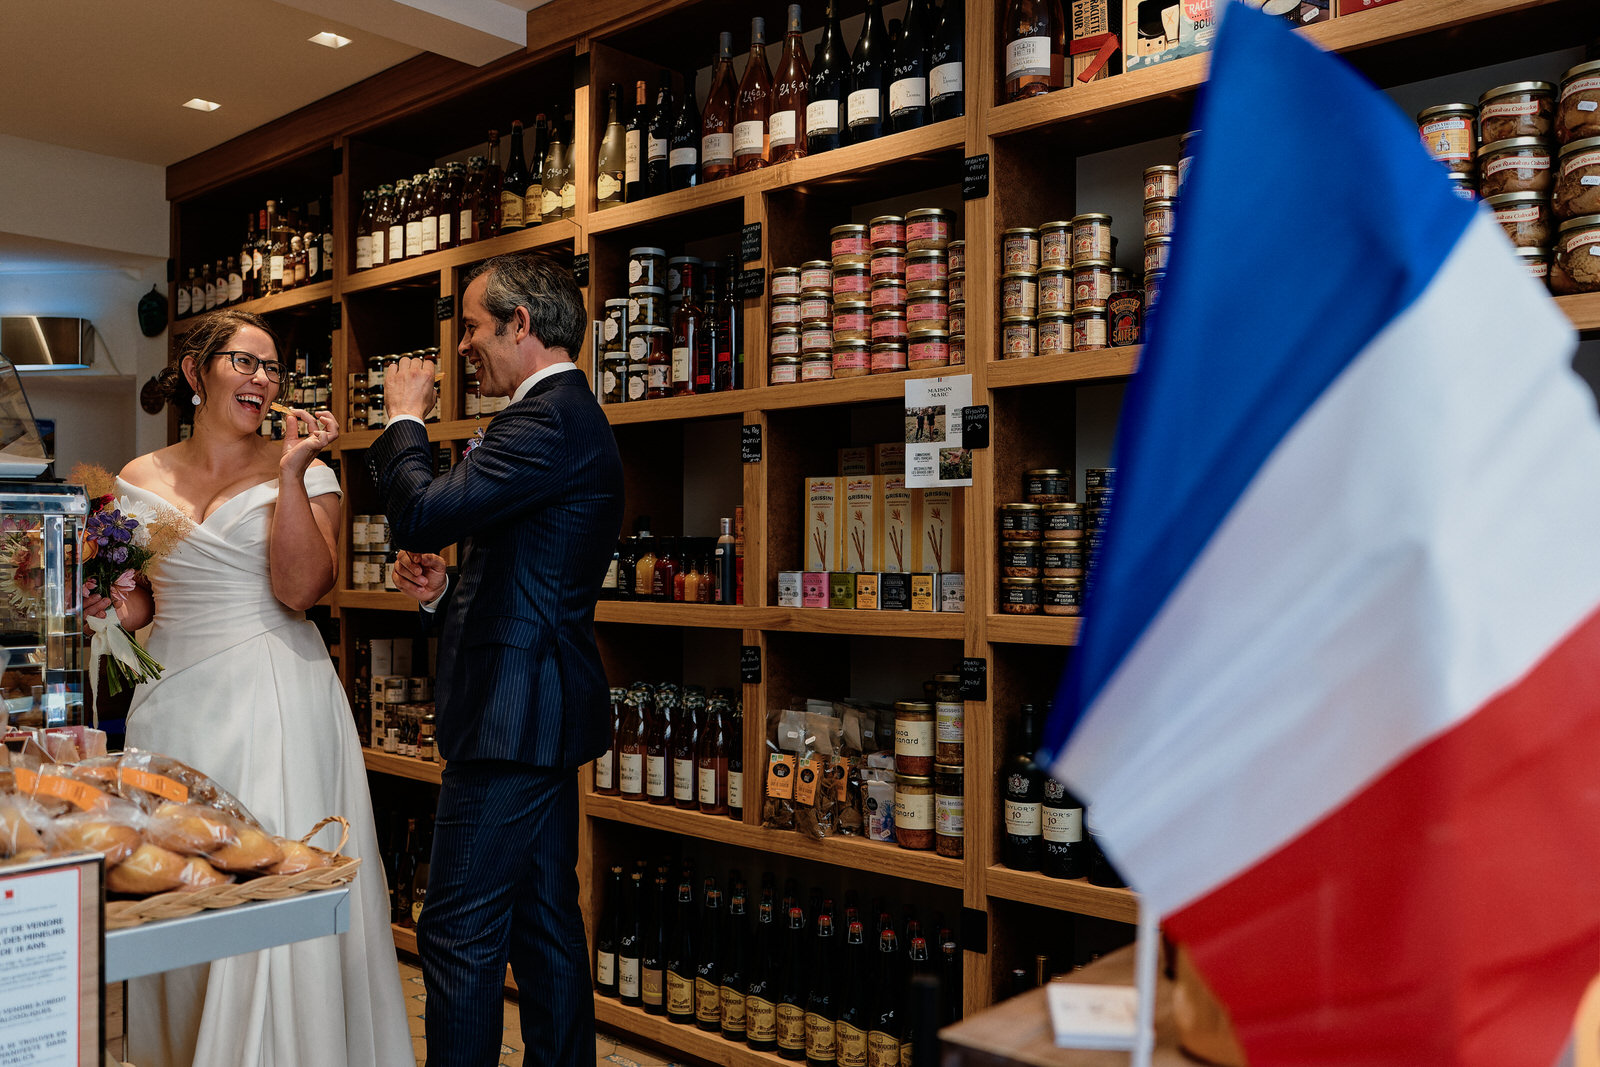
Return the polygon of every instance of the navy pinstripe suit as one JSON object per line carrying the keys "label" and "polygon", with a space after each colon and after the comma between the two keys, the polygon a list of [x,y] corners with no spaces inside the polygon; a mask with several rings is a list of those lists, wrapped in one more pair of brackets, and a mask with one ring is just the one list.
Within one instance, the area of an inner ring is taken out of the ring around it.
{"label": "navy pinstripe suit", "polygon": [[367,453],[397,547],[426,553],[460,543],[459,576],[443,614],[436,687],[439,754],[448,761],[440,793],[426,906],[418,932],[428,994],[427,1031],[430,1067],[476,1067],[498,1063],[502,1026],[502,979],[508,958],[520,988],[523,1035],[530,1063],[588,1064],[594,1048],[590,975],[575,876],[578,816],[576,768],[603,752],[610,720],[607,683],[593,635],[593,610],[622,522],[622,469],[612,432],[583,375],[568,371],[545,378],[492,419],[480,446],[438,478],[424,427],[408,419],[390,426]]}

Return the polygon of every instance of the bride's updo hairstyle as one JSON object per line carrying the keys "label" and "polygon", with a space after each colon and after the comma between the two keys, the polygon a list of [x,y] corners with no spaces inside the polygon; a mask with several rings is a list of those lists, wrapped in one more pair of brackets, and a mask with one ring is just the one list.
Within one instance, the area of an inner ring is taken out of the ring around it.
{"label": "bride's updo hairstyle", "polygon": [[[271,341],[275,352],[281,353],[281,340],[267,320],[252,312],[230,309],[221,309],[204,314],[182,338],[175,360],[158,374],[158,383],[166,399],[175,404],[186,403],[192,394],[197,393],[205,400],[203,379],[205,368],[218,352],[224,351],[237,333],[245,326],[255,327],[265,333]],[[182,372],[182,362],[187,357],[193,357],[199,384],[191,386]]]}

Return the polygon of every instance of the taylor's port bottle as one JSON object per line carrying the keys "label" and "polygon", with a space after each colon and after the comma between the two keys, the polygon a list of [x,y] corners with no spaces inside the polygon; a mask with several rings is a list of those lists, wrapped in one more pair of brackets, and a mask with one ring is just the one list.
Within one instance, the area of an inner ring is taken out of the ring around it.
{"label": "taylor's port bottle", "polygon": [[622,724],[626,695],[626,691],[618,686],[609,689],[610,711],[610,728],[607,750],[594,761],[594,792],[600,795],[617,795],[619,791],[617,780],[617,746]]}
{"label": "taylor's port bottle", "polygon": [[649,196],[645,164],[648,117],[647,88],[645,80],[638,80],[635,84],[635,105],[630,114],[625,132],[625,150],[624,199],[628,202],[636,202]]}
{"label": "taylor's port bottle", "polygon": [[524,154],[524,128],[521,120],[514,120],[512,124],[510,151],[501,185],[500,212],[500,232],[508,233],[524,228],[525,197],[528,181],[527,169]]}
{"label": "taylor's port bottle", "polygon": [[900,1003],[903,994],[904,978],[897,936],[891,924],[880,929],[873,978],[872,1008],[869,1013],[869,1031],[867,1041],[869,1067],[883,1067],[900,1063],[901,1034]]}
{"label": "taylor's port bottle", "polygon": [[773,106],[773,82],[766,55],[765,18],[756,17],[752,19],[751,44],[745,72],[740,84],[735,104],[734,127],[734,151],[736,172],[744,173],[766,167],[771,161],[769,138],[769,119]]}
{"label": "taylor's port bottle", "polygon": [[780,1057],[790,1060],[804,1060],[806,1053],[805,1007],[808,991],[806,968],[806,927],[803,910],[796,905],[788,908],[787,935],[785,941],[783,974],[776,1006],[778,1035],[777,1050]]}
{"label": "taylor's port bottle", "polygon": [[933,121],[939,121],[964,115],[964,3],[960,0],[944,0],[929,53],[929,83],[930,105]]}
{"label": "taylor's port bottle", "polygon": [[625,132],[619,114],[620,87],[615,82],[609,87],[607,123],[601,141],[597,158],[596,201],[598,208],[623,202],[625,183]]}
{"label": "taylor's port bottle", "polygon": [[643,902],[642,876],[633,871],[626,886],[617,941],[617,976],[618,996],[622,1003],[636,1006],[641,1004],[640,969],[640,931]]}
{"label": "taylor's port bottle", "polygon": [[1008,0],[1000,29],[1004,47],[1004,99],[1008,102],[1046,93],[1064,87],[1065,24],[1060,0]]}
{"label": "taylor's port bottle", "polygon": [[616,747],[618,792],[624,800],[645,800],[644,791],[647,747],[643,700],[638,686],[624,696],[621,724],[618,729]]}
{"label": "taylor's port bottle", "polygon": [[[646,889],[646,904],[641,922],[640,942],[641,960],[641,992],[642,1006],[648,1014],[665,1015],[665,970],[663,958],[667,942],[667,929],[671,911],[666,868],[658,866]],[[641,871],[645,866],[644,861],[639,861]]]}
{"label": "taylor's port bottle", "polygon": [[666,971],[666,1013],[669,1021],[691,1026],[695,1021],[695,970],[696,966],[695,925],[696,919],[691,878],[685,877],[679,884],[671,937],[665,957]]}
{"label": "taylor's port bottle", "polygon": [[839,1007],[835,992],[836,942],[830,901],[819,913],[816,922],[816,933],[812,947],[812,961],[805,1017],[806,1043],[805,1053],[808,1067],[832,1067],[838,1059],[836,1020]]}
{"label": "taylor's port bottle", "polygon": [[738,88],[733,72],[731,33],[724,32],[719,35],[718,56],[711,75],[711,81],[701,127],[701,181],[711,181],[726,177],[734,172],[734,111]]}
{"label": "taylor's port bottle", "polygon": [[813,154],[838,148],[843,142],[845,103],[849,85],[849,56],[842,34],[835,0],[828,0],[825,13],[823,33],[813,57],[809,81],[806,126],[808,152]]}
{"label": "taylor's port bottle", "polygon": [[764,1051],[775,1050],[777,1043],[776,993],[778,974],[776,963],[779,931],[776,921],[774,893],[770,872],[763,877],[762,895],[758,906],[752,950],[748,962],[748,979],[746,999],[746,1041],[751,1048]]}
{"label": "taylor's port bottle", "polygon": [[672,709],[671,736],[671,752],[672,794],[675,805],[680,808],[692,810],[698,806],[696,790],[696,736],[689,712],[688,703],[686,699]]}
{"label": "taylor's port bottle", "polygon": [[712,880],[708,879],[708,887],[704,894],[697,959],[695,969],[695,1024],[700,1029],[715,1032],[721,1029],[721,996],[720,992],[721,958],[726,947],[723,937],[722,908],[722,896]]}
{"label": "taylor's port bottle", "polygon": [[1030,703],[1021,707],[1014,735],[1005,761],[1000,770],[1000,784],[1003,801],[1004,825],[1001,841],[1001,860],[1004,865],[1015,870],[1031,871],[1039,869],[1042,853],[1042,811],[1046,774],[1034,758],[1037,748],[1037,709]]}
{"label": "taylor's port bottle", "polygon": [[809,92],[810,67],[805,56],[801,25],[801,6],[791,3],[788,7],[785,40],[775,79],[773,94],[774,102],[769,117],[769,158],[773,164],[804,157],[808,150],[806,123]]}
{"label": "taylor's port bottle", "polygon": [[888,96],[889,126],[893,133],[926,126],[930,120],[928,73],[932,16],[927,9],[928,0],[908,0],[900,32],[893,46]]}
{"label": "taylor's port bottle", "polygon": [[700,162],[701,118],[696,106],[694,89],[695,77],[692,69],[683,74],[684,90],[674,117],[669,147],[669,188],[675,190],[696,186],[699,181]]}
{"label": "taylor's port bottle", "polygon": [[667,71],[661,71],[654,105],[651,114],[646,145],[646,160],[647,180],[651,196],[670,189],[669,174],[670,144],[675,107],[672,92],[672,74]]}
{"label": "taylor's port bottle", "polygon": [[621,866],[611,866],[609,870],[605,887],[602,911],[596,934],[596,989],[602,996],[618,997],[617,958],[621,927],[620,915],[623,871]]}
{"label": "taylor's port bottle", "polygon": [[745,995],[746,948],[749,929],[746,907],[746,888],[737,870],[730,874],[728,907],[719,972],[720,1028],[724,1039],[743,1042],[746,1032]]}
{"label": "taylor's port bottle", "polygon": [[1083,825],[1083,805],[1061,782],[1052,777],[1047,777],[1044,788],[1042,812],[1042,872],[1050,877],[1067,879],[1084,877],[1089,871],[1092,847],[1085,843]]}
{"label": "taylor's port bottle", "polygon": [[862,31],[851,57],[849,89],[847,100],[847,120],[850,143],[860,143],[880,137],[884,131],[886,67],[889,61],[889,43],[879,0],[867,0]]}
{"label": "taylor's port bottle", "polygon": [[869,981],[873,960],[872,948],[867,944],[864,925],[857,917],[848,919],[840,968],[842,982],[835,1030],[838,1067],[867,1067],[867,1037],[870,1029],[869,1014]]}
{"label": "taylor's port bottle", "polygon": [[710,698],[706,722],[700,732],[696,759],[698,803],[700,812],[710,815],[726,815],[728,810],[727,795],[729,752],[729,699],[717,693]]}

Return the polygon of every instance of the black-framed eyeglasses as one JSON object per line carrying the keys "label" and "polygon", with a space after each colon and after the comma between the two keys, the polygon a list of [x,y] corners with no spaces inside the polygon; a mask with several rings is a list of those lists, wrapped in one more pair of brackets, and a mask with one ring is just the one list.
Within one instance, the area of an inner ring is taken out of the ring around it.
{"label": "black-framed eyeglasses", "polygon": [[289,373],[281,362],[264,360],[252,353],[240,350],[230,350],[216,352],[215,355],[228,358],[234,369],[243,374],[253,376],[258,367],[264,368],[269,382],[280,385]]}

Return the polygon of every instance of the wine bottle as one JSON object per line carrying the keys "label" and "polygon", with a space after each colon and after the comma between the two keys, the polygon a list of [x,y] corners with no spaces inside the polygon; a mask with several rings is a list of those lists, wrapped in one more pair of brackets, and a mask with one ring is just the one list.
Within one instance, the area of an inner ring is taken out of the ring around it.
{"label": "wine bottle", "polygon": [[479,204],[481,196],[482,174],[485,163],[483,156],[474,155],[469,158],[465,172],[461,179],[461,187],[457,225],[457,241],[461,246],[482,238],[476,232],[476,221],[480,211]]}
{"label": "wine bottle", "polygon": [[726,177],[734,172],[734,108],[738,90],[733,73],[731,32],[722,32],[719,36],[718,56],[712,71],[710,86],[701,124],[701,180],[708,182]]}
{"label": "wine bottle", "polygon": [[618,997],[617,957],[621,927],[622,866],[611,866],[607,877],[600,920],[596,933],[596,989],[602,996]]}
{"label": "wine bottle", "polygon": [[[667,872],[665,867],[658,867],[651,879],[646,894],[646,904],[641,925],[640,941],[641,961],[641,1005],[648,1014],[665,1015],[665,968],[663,959],[667,942],[667,931],[671,908],[668,892]],[[645,864],[640,860],[641,870]]]}
{"label": "wine bottle", "polygon": [[625,132],[619,116],[619,99],[620,87],[614,82],[609,89],[607,122],[601,142],[597,161],[596,198],[597,206],[601,208],[623,202],[625,175]]}
{"label": "wine bottle", "polygon": [[1065,24],[1060,0],[1008,0],[1001,28],[1004,44],[1004,99],[1010,102],[1060,89],[1064,83],[1064,61]]}
{"label": "wine bottle", "polygon": [[408,928],[415,927],[411,912],[411,899],[417,860],[417,819],[407,818],[405,844],[396,874],[397,887],[396,892],[396,913],[395,921],[398,925]]}
{"label": "wine bottle", "polygon": [[551,128],[559,128],[562,152],[558,174],[559,180],[559,199],[560,203],[559,216],[562,220],[574,218],[576,207],[576,158],[574,138],[574,115],[568,111],[558,126],[553,123]]}
{"label": "wine bottle", "polygon": [[445,165],[442,174],[441,193],[436,204],[437,216],[436,225],[439,250],[445,250],[457,246],[456,224],[460,213],[462,193],[462,166],[458,161]]}
{"label": "wine bottle", "polygon": [[695,1024],[699,1029],[714,1032],[721,1030],[721,958],[724,948],[722,921],[722,897],[714,882],[708,879],[708,887],[703,897],[699,936],[698,954],[695,966]]}
{"label": "wine bottle", "polygon": [[671,740],[670,719],[670,698],[662,694],[645,706],[646,730],[645,784],[645,799],[651,804],[668,805],[672,803],[669,748]]}
{"label": "wine bottle", "polygon": [[774,896],[770,872],[763,879],[761,900],[758,906],[752,951],[748,961],[749,974],[746,997],[746,1041],[753,1050],[770,1051],[776,1048],[778,1032],[775,1001],[777,980],[776,953],[778,946]]}
{"label": "wine bottle", "polygon": [[1010,869],[1028,871],[1039,870],[1042,851],[1042,807],[1046,774],[1033,758],[1038,748],[1036,710],[1033,704],[1024,704],[1018,718],[1018,729],[1000,773],[1000,783],[1003,800],[1004,830],[1001,841],[1001,862]]}
{"label": "wine bottle", "polygon": [[674,101],[672,93],[672,74],[664,69],[660,75],[656,97],[649,124],[646,157],[647,181],[652,196],[670,189],[669,163],[671,134],[674,118]]}
{"label": "wine bottle", "polygon": [[932,120],[939,121],[964,115],[964,5],[962,0],[944,0],[929,52],[929,89]]}
{"label": "wine bottle", "polygon": [[524,128],[521,120],[513,120],[509,155],[501,185],[500,232],[505,233],[513,232],[524,228],[525,197],[528,181],[528,175],[524,154]]}
{"label": "wine bottle", "polygon": [[1124,888],[1128,884],[1125,878],[1106,854],[1098,838],[1096,831],[1096,810],[1091,806],[1084,810],[1083,825],[1084,834],[1093,847],[1086,878],[1093,885],[1114,888]]}
{"label": "wine bottle", "polygon": [[643,901],[643,888],[641,875],[634,871],[630,876],[620,922],[617,943],[617,976],[618,996],[623,1004],[636,1006],[641,1004],[641,990],[640,923]]}
{"label": "wine bottle", "polygon": [[[267,277],[269,269],[270,241],[268,230],[268,213],[264,207],[260,213],[255,245],[251,252],[252,264],[252,274],[254,278],[254,297],[258,298],[268,293],[268,282]],[[374,230],[375,237],[377,232],[375,225]],[[373,265],[379,265],[376,260]]]}
{"label": "wine bottle", "polygon": [[769,156],[773,164],[804,157],[809,152],[806,125],[809,94],[810,68],[805,55],[801,24],[801,8],[799,4],[789,4],[784,44],[775,78],[773,94],[774,101],[768,122],[769,132]]}
{"label": "wine bottle", "polygon": [[885,72],[889,47],[879,0],[867,0],[862,31],[851,58],[847,118],[850,143],[862,143],[879,137],[883,134]]}
{"label": "wine bottle", "polygon": [[746,909],[746,889],[741,877],[736,871],[731,873],[729,881],[730,890],[719,977],[720,1027],[723,1038],[732,1041],[744,1041],[746,1032],[745,995],[746,946],[749,930]]}
{"label": "wine bottle", "polygon": [[806,969],[807,944],[804,911],[798,906],[789,906],[787,933],[785,944],[783,974],[776,1006],[777,1016],[777,1050],[780,1057],[790,1060],[803,1060],[806,1054],[805,1006],[808,992]]}
{"label": "wine bottle", "polygon": [[[720,306],[719,335],[722,341],[716,353],[715,380],[714,391],[744,388],[743,303],[736,288],[740,262],[733,253],[725,258],[722,277],[723,295]],[[738,603],[737,598],[728,598],[724,603]]]}
{"label": "wine bottle", "polygon": [[833,918],[829,902],[817,915],[809,988],[806,1004],[804,1021],[806,1037],[805,1056],[808,1067],[832,1067],[837,1061],[838,1051],[837,1044],[835,986],[836,948]]}
{"label": "wine bottle", "polygon": [[675,805],[679,808],[692,810],[698,807],[696,783],[696,738],[687,702],[683,701],[671,709],[671,752],[672,794]]}
{"label": "wine bottle", "polygon": [[[421,179],[422,193],[417,197],[418,241],[419,254],[427,254],[438,250],[437,211],[437,198],[440,192],[439,181],[442,172],[437,168],[431,168]],[[310,264],[313,260],[318,246],[317,242],[308,238],[308,277],[314,278],[317,272]]]}
{"label": "wine bottle", "polygon": [[836,1058],[838,1067],[867,1067],[867,1037],[869,1030],[868,981],[874,957],[866,941],[864,925],[857,917],[848,919],[840,970],[843,978],[836,1023]]}
{"label": "wine bottle", "polygon": [[1047,777],[1044,787],[1042,813],[1042,873],[1054,878],[1081,878],[1087,874],[1090,866],[1090,849],[1085,845],[1083,829],[1083,804],[1055,777]]}
{"label": "wine bottle", "polygon": [[930,0],[908,0],[903,18],[901,31],[894,45],[889,83],[889,123],[891,131],[898,132],[922,127],[930,121],[928,72],[932,16],[925,10]]}
{"label": "wine bottle", "polygon": [[728,747],[728,773],[727,796],[728,816],[737,822],[742,822],[744,805],[743,800],[744,777],[742,755],[742,740],[743,728],[742,701],[735,698],[732,704]]}
{"label": "wine bottle", "polygon": [[626,202],[635,202],[644,199],[649,195],[644,164],[645,160],[648,119],[647,88],[645,80],[638,80],[635,84],[635,103],[625,131],[625,151],[624,198]]}
{"label": "wine bottle", "polygon": [[706,815],[723,815],[727,814],[728,732],[729,700],[721,695],[713,695],[708,704],[707,720],[700,732],[696,759],[699,810]]}
{"label": "wine bottle", "polygon": [[849,58],[843,38],[835,0],[827,0],[823,33],[813,57],[808,89],[806,128],[808,151],[813,154],[837,148],[843,143],[842,123],[843,103],[848,94],[849,80]]}
{"label": "wine bottle", "polygon": [[691,395],[694,391],[694,375],[697,350],[701,342],[701,332],[704,327],[703,314],[695,291],[696,282],[693,264],[685,263],[682,267],[682,301],[672,316],[673,337],[672,342],[670,384],[672,396]]}
{"label": "wine bottle", "polygon": [[431,867],[433,820],[430,815],[419,844],[417,859],[412,881],[411,906],[411,915],[413,926],[420,924],[426,898]]}
{"label": "wine bottle", "polygon": [[546,147],[546,154],[541,180],[540,220],[543,224],[555,221],[561,217],[562,204],[561,195],[562,171],[566,146],[561,142],[559,126],[554,126],[552,135]]}
{"label": "wine bottle", "polygon": [[[699,290],[702,325],[693,355],[694,363],[694,392],[698,394],[715,391],[717,385],[716,362],[718,321],[721,314],[721,297],[718,285],[720,269],[716,263],[704,263],[699,266],[700,283]],[[707,580],[701,598],[702,602],[712,602],[710,584],[714,578],[708,570],[705,576]]]}
{"label": "wine bottle", "polygon": [[948,1026],[963,1018],[963,981],[962,958],[956,941],[948,940],[942,943],[939,970],[941,1005],[940,1026]]}
{"label": "wine bottle", "polygon": [[692,187],[699,183],[700,167],[701,118],[695,102],[695,75],[692,69],[683,74],[683,92],[674,118],[669,149],[669,188],[674,190]]}
{"label": "wine bottle", "polygon": [[244,278],[240,271],[237,256],[229,255],[226,261],[226,298],[224,302],[228,304],[235,304],[241,302],[244,298]]}
{"label": "wine bottle", "polygon": [[[610,703],[610,726],[607,749],[594,761],[593,780],[594,791],[600,795],[618,795],[617,772],[617,747],[621,730],[626,697],[626,691],[619,687],[611,687],[608,694]],[[611,570],[614,576],[616,564],[614,559]]]}
{"label": "wine bottle", "polygon": [[617,774],[619,794],[624,800],[644,800],[645,763],[647,749],[643,708],[636,689],[625,696],[622,721],[617,740]]}
{"label": "wine bottle", "polygon": [[665,956],[666,980],[666,1012],[668,1020],[683,1025],[693,1025],[695,1021],[695,978],[696,974],[695,915],[692,880],[684,878],[678,886],[677,903],[669,946]]}
{"label": "wine bottle", "polygon": [[[256,239],[255,226],[256,213],[250,210],[247,221],[248,227],[247,236],[241,247],[239,257],[239,265],[241,280],[241,301],[254,299],[257,294],[255,289],[256,279],[253,268],[253,259]],[[358,230],[364,225],[367,233],[366,248],[367,266],[370,266],[370,238],[372,194],[370,190],[364,193],[362,209],[358,217]]]}
{"label": "wine bottle", "polygon": [[773,107],[773,82],[766,55],[765,18],[756,17],[752,19],[751,44],[745,72],[739,86],[734,118],[734,151],[736,172],[744,173],[766,167],[771,162],[769,118]]}
{"label": "wine bottle", "polygon": [[897,936],[892,924],[882,928],[879,933],[876,965],[874,970],[872,1007],[869,1013],[870,1028],[867,1039],[867,1060],[869,1067],[900,1063],[900,1005],[904,982]]}
{"label": "wine bottle", "polygon": [[528,178],[524,198],[523,218],[525,229],[541,224],[543,220],[543,179],[549,144],[549,126],[546,115],[542,112],[537,114],[532,129],[532,154],[527,158]]}
{"label": "wine bottle", "polygon": [[[482,184],[481,215],[475,222],[479,238],[492,237],[500,234],[500,195],[503,171],[500,161],[499,132],[492,128],[489,132],[488,152],[481,177]],[[394,258],[395,251],[391,246],[391,257]]]}

